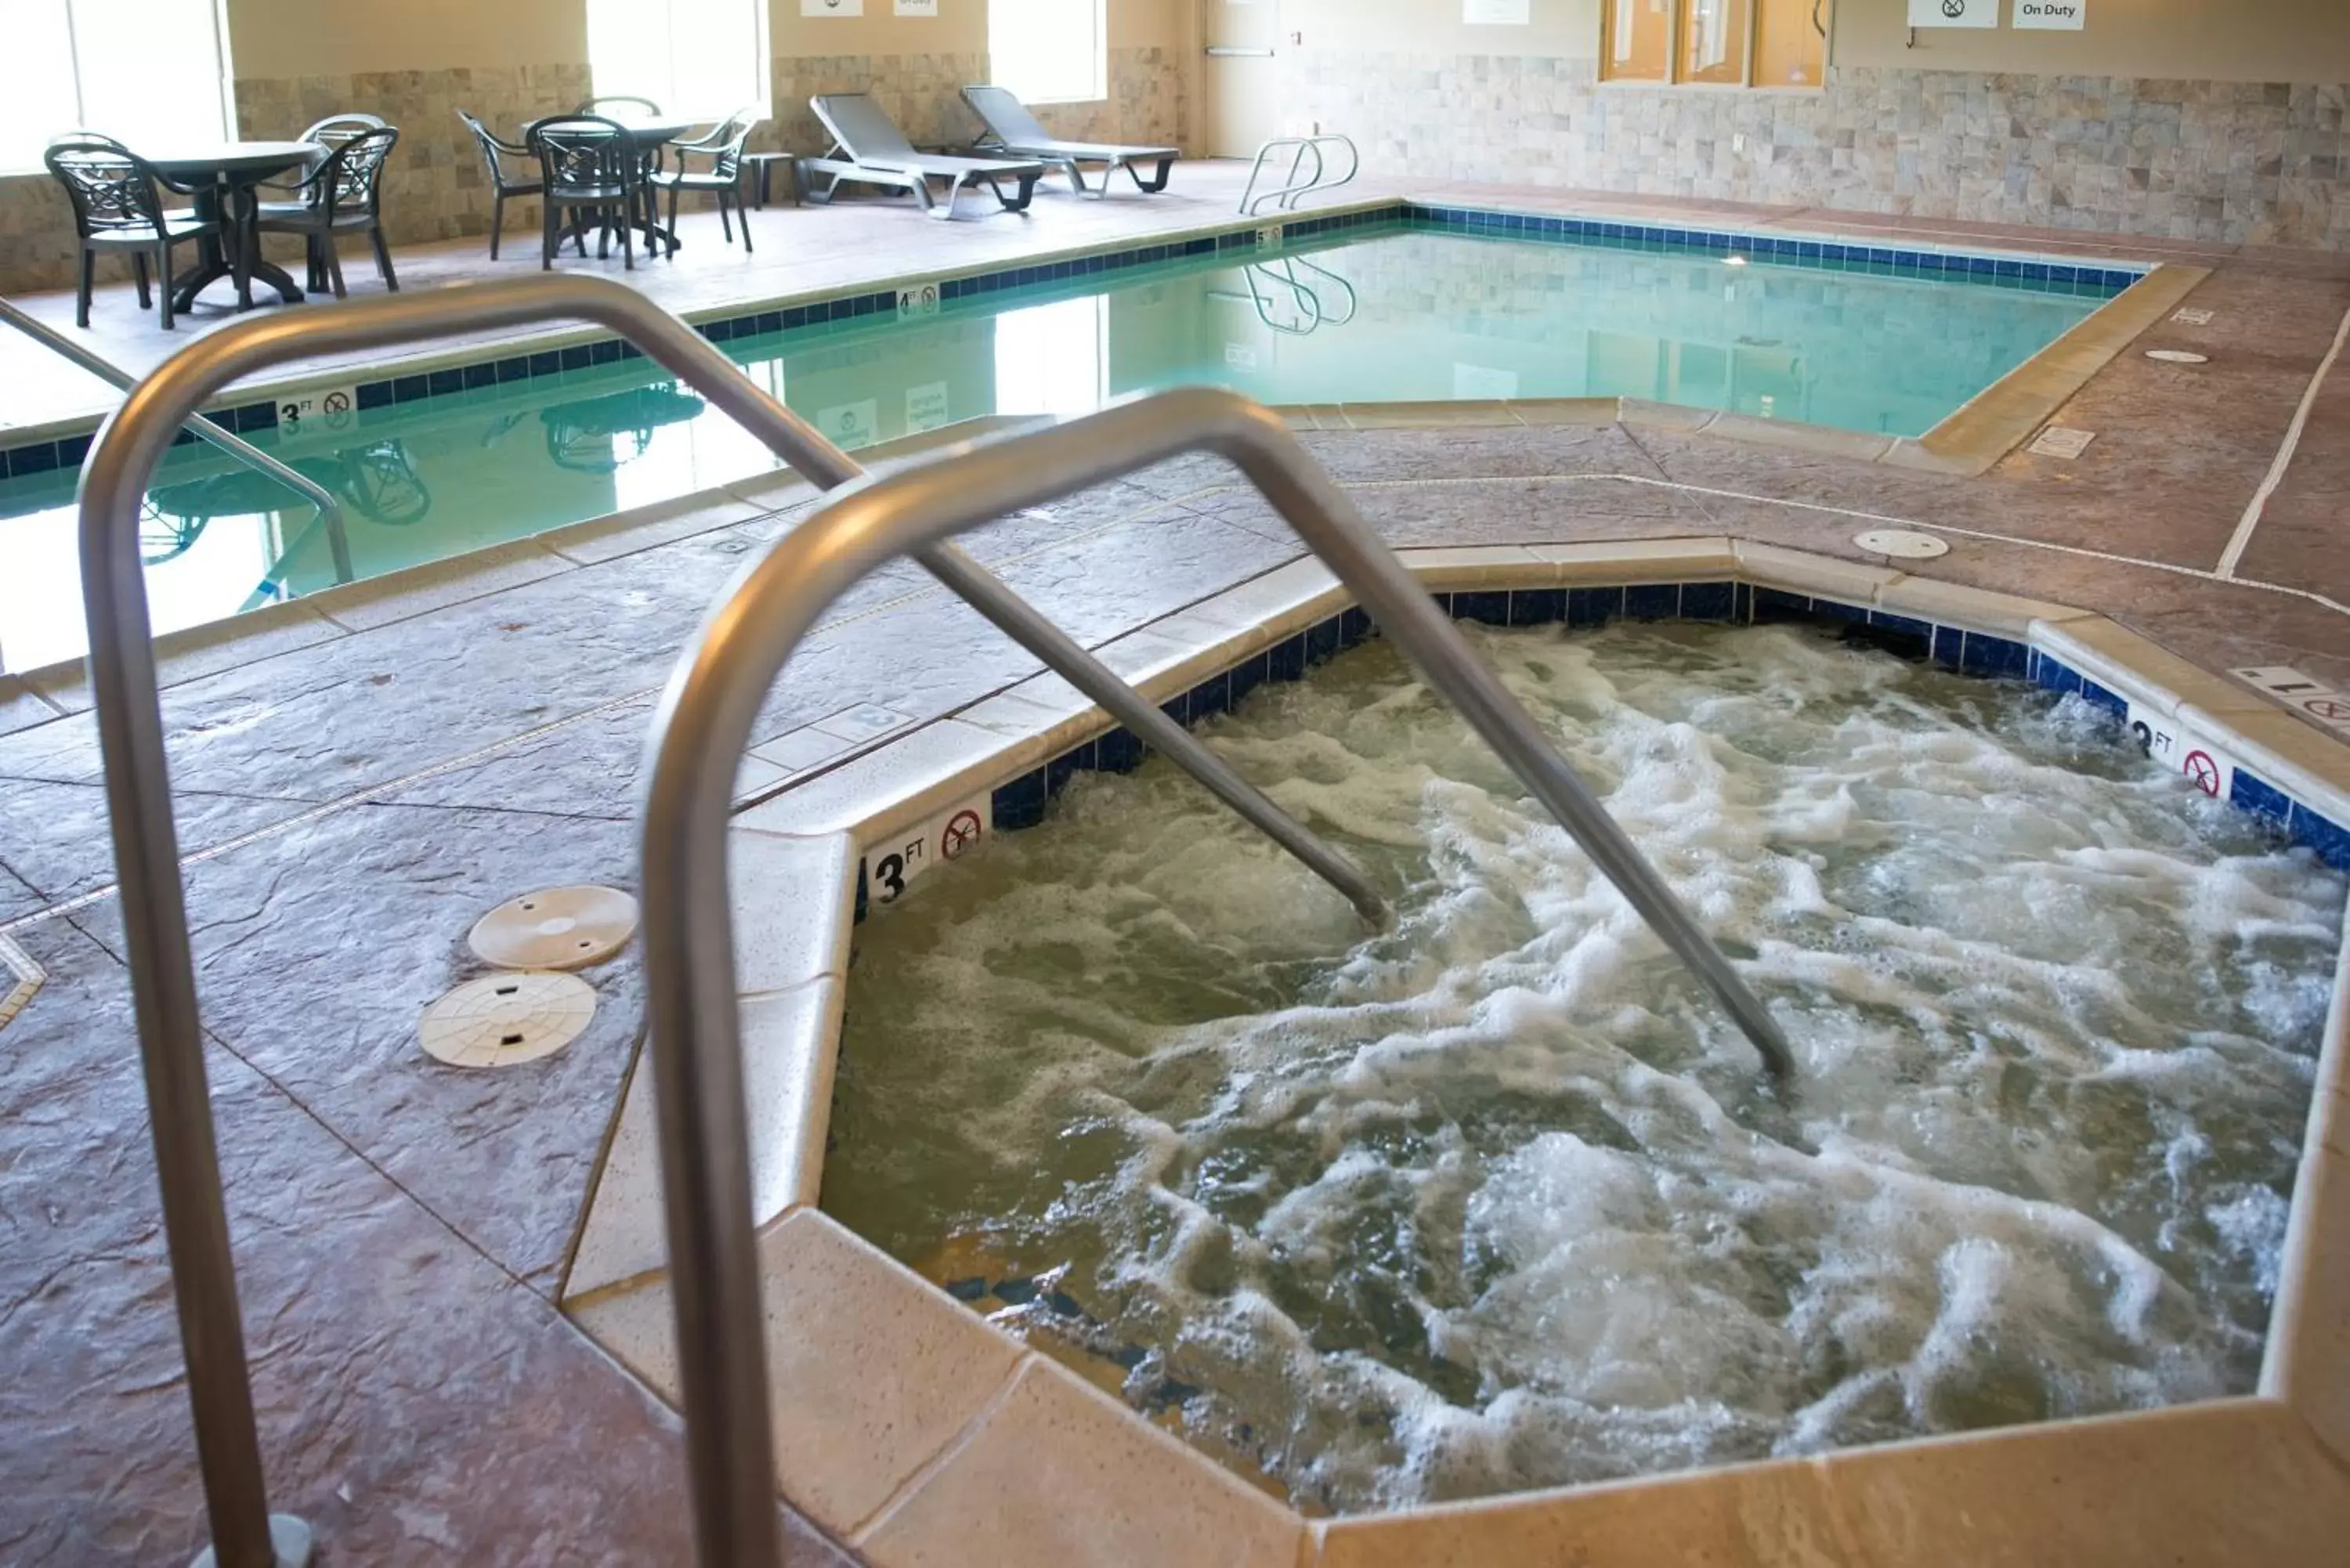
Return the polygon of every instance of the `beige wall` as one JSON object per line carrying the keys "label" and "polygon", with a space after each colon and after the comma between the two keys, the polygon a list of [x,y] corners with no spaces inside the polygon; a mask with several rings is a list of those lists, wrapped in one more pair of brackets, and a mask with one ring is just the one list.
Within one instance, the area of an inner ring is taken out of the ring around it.
{"label": "beige wall", "polygon": [[2350,81],[2350,0],[2088,0],[2086,25],[2081,32],[1921,29],[1910,48],[1905,0],[1839,0],[1831,62],[1839,67],[1921,70],[1957,70],[2210,80],[2321,83]]}
{"label": "beige wall", "polygon": [[[2350,78],[2350,0],[2089,0],[2088,26],[2080,33],[1922,29],[1909,48],[1906,0],[1835,0],[1831,63],[1838,67],[2283,82],[2340,82]],[[1599,0],[1533,0],[1531,26],[1466,26],[1453,0],[1279,0],[1284,30],[1301,32],[1309,49],[1596,59],[1599,50]]]}
{"label": "beige wall", "polygon": [[[770,0],[773,51],[778,57],[858,56],[983,54],[988,45],[986,0],[941,0],[937,19],[897,18],[888,0],[867,0],[863,17],[808,18],[801,15],[798,0]],[[1190,0],[1107,0],[1109,48],[1173,47],[1187,37]]]}
{"label": "beige wall", "polygon": [[1463,25],[1460,0],[1279,0],[1282,30],[1301,33],[1305,48],[1391,53],[1471,54],[1592,59],[1598,55],[1599,0],[1531,0],[1531,25],[1525,27]]}
{"label": "beige wall", "polygon": [[279,78],[456,67],[483,68],[583,62],[588,58],[583,0],[226,0],[234,74],[241,78]]}

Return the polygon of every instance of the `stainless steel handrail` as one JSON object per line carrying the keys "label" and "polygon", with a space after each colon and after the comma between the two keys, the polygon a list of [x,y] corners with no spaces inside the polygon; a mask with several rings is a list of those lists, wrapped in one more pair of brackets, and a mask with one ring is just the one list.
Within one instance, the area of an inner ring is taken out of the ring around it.
{"label": "stainless steel handrail", "polygon": [[1038,505],[1183,453],[1210,452],[1232,462],[1352,590],[1378,622],[1563,824],[1668,945],[1717,993],[1779,1078],[1791,1072],[1791,1054],[1773,1020],[1532,720],[1274,414],[1231,392],[1198,389],[1167,392],[1050,429],[979,446],[843,491],[737,576],[671,674],[647,752],[641,869],[649,1014],[680,1366],[703,1563],[774,1568],[775,1481],[762,1348],[762,1307],[750,1195],[726,848],[732,770],[773,683],[827,607],[867,574],[984,519]]}
{"label": "stainless steel handrail", "polygon": [[[1347,185],[1358,176],[1361,161],[1359,149],[1348,135],[1331,133],[1305,137],[1286,137],[1271,140],[1260,148],[1238,208],[1243,216],[1260,216],[1268,204],[1290,212],[1305,194]],[[1273,155],[1284,149],[1292,151],[1292,164],[1283,184],[1260,193],[1257,187]],[[1349,159],[1346,173],[1330,178],[1322,148],[1334,145],[1345,148]],[[1314,171],[1310,176],[1303,174],[1305,161],[1310,155]]]}
{"label": "stainless steel handrail", "polygon": [[[215,448],[292,489],[313,505],[318,514],[315,522],[327,531],[338,582],[348,582],[354,577],[343,508],[332,492],[204,417],[196,414],[184,421],[184,429]],[[120,367],[68,337],[5,299],[0,299],[0,320],[116,389],[128,392],[137,379]]]}
{"label": "stainless steel handrail", "polygon": [[[213,1539],[223,1568],[256,1568],[307,1560],[308,1533],[297,1520],[268,1515],[210,1107],[137,524],[147,483],[180,426],[193,410],[236,379],[302,356],[387,347],[457,333],[578,318],[621,334],[749,430],[808,480],[827,490],[862,477],[858,467],[683,323],[619,283],[574,275],[543,276],[397,295],[239,320],[188,345],[136,386],[103,425],[81,472],[79,539],[92,694],[98,717],[126,945],[189,1387]],[[1159,709],[950,542],[933,541],[918,557],[951,588],[1344,892],[1367,919],[1384,924],[1386,903],[1364,874],[1279,809]],[[772,1497],[749,1518],[722,1517],[734,1492],[706,1496],[697,1480],[696,1516],[731,1538],[771,1540],[777,1524]],[[746,1438],[697,1407],[688,1449],[698,1479]],[[694,1235],[698,1215],[732,1196],[748,1201],[738,1168],[733,1187],[679,1186],[671,1198],[672,1233]],[[756,1334],[734,1344],[734,1375],[764,1390],[764,1365]],[[665,1127],[695,1096],[663,1090]]]}

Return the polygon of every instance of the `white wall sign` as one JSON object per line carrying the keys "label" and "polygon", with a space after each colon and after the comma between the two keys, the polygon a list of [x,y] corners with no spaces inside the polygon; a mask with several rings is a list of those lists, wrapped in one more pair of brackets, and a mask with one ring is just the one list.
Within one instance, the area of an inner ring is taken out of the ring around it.
{"label": "white wall sign", "polygon": [[938,15],[938,0],[895,0],[894,15],[899,17],[936,18]]}
{"label": "white wall sign", "polygon": [[2001,7],[2005,0],[1908,0],[1908,26],[1917,28],[1969,28],[1993,29],[1999,27]]}
{"label": "white wall sign", "polygon": [[1530,26],[1531,0],[1462,0],[1464,23],[1470,25],[1491,26]]}
{"label": "white wall sign", "polygon": [[906,428],[910,433],[942,428],[951,422],[949,385],[942,380],[908,389],[905,394]]}
{"label": "white wall sign", "polygon": [[803,17],[848,17],[862,16],[864,0],[801,0],[800,13]]}
{"label": "white wall sign", "polygon": [[2086,0],[2014,0],[2013,26],[2021,30],[2083,30],[2085,26]]}
{"label": "white wall sign", "polygon": [[852,450],[872,443],[878,434],[879,400],[868,399],[857,403],[829,407],[819,411],[815,421],[822,434],[844,450]]}

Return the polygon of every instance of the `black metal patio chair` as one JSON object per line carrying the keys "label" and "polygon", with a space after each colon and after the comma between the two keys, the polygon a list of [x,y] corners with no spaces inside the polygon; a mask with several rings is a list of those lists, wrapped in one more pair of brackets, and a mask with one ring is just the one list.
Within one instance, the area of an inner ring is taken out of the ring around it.
{"label": "black metal patio chair", "polygon": [[174,324],[172,250],[178,244],[203,240],[213,233],[213,226],[191,210],[164,208],[161,191],[192,193],[171,182],[120,142],[93,132],[75,131],[53,140],[44,152],[45,164],[66,192],[73,212],[78,250],[77,325],[89,327],[97,256],[103,252],[130,254],[140,308],[151,307],[151,262],[160,287],[160,324],[168,331]]}
{"label": "black metal patio chair", "polygon": [[458,116],[473,134],[483,155],[494,193],[490,245],[490,258],[497,260],[502,232],[504,202],[509,198],[538,195],[544,189],[535,153],[528,146],[504,141],[467,110],[457,109]]}
{"label": "black metal patio chair", "polygon": [[[702,138],[671,142],[667,149],[676,155],[676,168],[658,167],[645,177],[653,188],[667,191],[669,246],[674,252],[680,191],[707,192],[716,197],[724,238],[731,244],[734,236],[729,219],[731,202],[733,219],[739,222],[746,254],[754,250],[742,190],[743,149],[750,134],[764,119],[756,109],[745,106]],[[687,162],[690,158],[708,158],[712,164],[708,171],[692,171]]]}
{"label": "black metal patio chair", "polygon": [[603,95],[587,99],[577,108],[577,114],[612,118],[631,114],[653,119],[663,112],[658,103],[647,98],[630,95]]}
{"label": "black metal patio chair", "polygon": [[348,297],[336,242],[341,235],[364,234],[370,242],[380,276],[389,291],[399,287],[381,220],[381,178],[383,168],[400,136],[398,129],[388,125],[362,130],[344,140],[301,181],[284,187],[295,199],[259,203],[255,222],[255,232],[299,234],[306,238],[310,289],[330,286],[337,298]]}
{"label": "black metal patio chair", "polygon": [[633,271],[633,230],[639,223],[650,224],[643,178],[643,160],[634,141],[619,123],[599,115],[577,114],[536,120],[525,131],[525,141],[539,161],[542,179],[543,269],[551,269],[564,213],[572,213],[575,228],[584,216],[599,226],[598,257],[607,257],[612,230],[619,231],[625,266]]}

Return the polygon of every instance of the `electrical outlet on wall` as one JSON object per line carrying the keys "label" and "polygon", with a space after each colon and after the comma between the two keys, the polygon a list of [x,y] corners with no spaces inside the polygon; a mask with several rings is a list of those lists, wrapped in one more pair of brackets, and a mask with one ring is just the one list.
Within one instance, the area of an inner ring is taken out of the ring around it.
{"label": "electrical outlet on wall", "polygon": [[1732,146],[1733,153],[1742,153],[1745,150],[1745,135],[1742,132],[1734,132],[1732,139]]}

